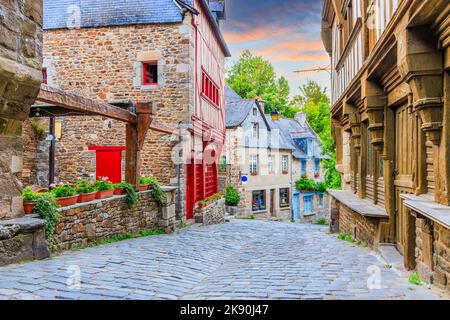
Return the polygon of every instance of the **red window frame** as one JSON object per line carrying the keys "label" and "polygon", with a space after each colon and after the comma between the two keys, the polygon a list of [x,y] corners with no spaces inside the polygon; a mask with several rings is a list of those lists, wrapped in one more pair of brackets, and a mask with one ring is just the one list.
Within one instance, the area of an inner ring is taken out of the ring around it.
{"label": "red window frame", "polygon": [[47,84],[48,80],[47,72],[47,68],[43,67],[45,68],[42,68],[43,84]]}
{"label": "red window frame", "polygon": [[[158,66],[157,61],[151,61],[149,62],[144,62],[142,65],[143,72],[142,75],[142,85],[151,85],[155,86],[158,85]],[[147,67],[156,67],[156,78],[157,76],[156,82],[150,83],[152,82],[147,82]]]}
{"label": "red window frame", "polygon": [[214,81],[211,80],[211,79],[203,69],[202,74],[202,86],[201,90],[202,96],[208,100],[216,107],[220,107],[220,92],[219,88]]}

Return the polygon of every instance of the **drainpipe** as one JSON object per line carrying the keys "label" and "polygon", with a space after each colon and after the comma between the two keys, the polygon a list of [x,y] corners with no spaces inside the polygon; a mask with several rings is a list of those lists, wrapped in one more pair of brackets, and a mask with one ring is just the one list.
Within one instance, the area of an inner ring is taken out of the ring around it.
{"label": "drainpipe", "polygon": [[291,194],[292,194],[290,198],[291,200],[291,222],[293,223],[295,222],[294,215],[294,211],[293,204],[294,204],[293,200],[294,192],[293,175],[293,162],[294,164],[292,153],[291,155],[291,159],[290,163],[291,165],[290,176]]}

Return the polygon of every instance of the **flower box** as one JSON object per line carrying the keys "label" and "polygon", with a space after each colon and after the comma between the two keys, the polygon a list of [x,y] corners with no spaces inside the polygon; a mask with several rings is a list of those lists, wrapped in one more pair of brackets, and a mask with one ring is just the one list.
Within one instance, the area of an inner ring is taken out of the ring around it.
{"label": "flower box", "polygon": [[139,188],[139,192],[141,192],[146,191],[150,189],[150,184],[145,184],[147,185],[140,185]]}
{"label": "flower box", "polygon": [[57,198],[57,204],[61,207],[66,207],[74,205],[78,202],[78,199],[79,195],[73,195],[75,196],[63,197]]}
{"label": "flower box", "polygon": [[114,191],[114,195],[123,195],[124,193],[124,192],[123,188],[116,188]]}
{"label": "flower box", "polygon": [[24,210],[25,214],[30,215],[28,214],[33,214],[35,206],[36,206],[36,203],[34,202],[25,202],[27,203],[23,203]]}
{"label": "flower box", "polygon": [[90,192],[92,193],[83,194],[79,194],[78,197],[78,203],[84,203],[93,201],[97,198],[96,197],[97,192]]}
{"label": "flower box", "polygon": [[251,173],[251,176],[257,176],[259,174],[255,173]]}
{"label": "flower box", "polygon": [[112,190],[107,190],[97,191],[96,195],[96,199],[105,199],[113,197],[114,193],[114,189],[110,189]]}

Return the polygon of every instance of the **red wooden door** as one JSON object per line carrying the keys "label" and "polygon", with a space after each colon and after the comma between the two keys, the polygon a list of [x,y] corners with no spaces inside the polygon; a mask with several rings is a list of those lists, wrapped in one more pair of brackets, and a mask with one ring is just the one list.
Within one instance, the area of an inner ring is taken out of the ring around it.
{"label": "red wooden door", "polygon": [[96,179],[100,179],[106,176],[112,183],[120,183],[122,180],[122,152],[127,148],[123,147],[97,146],[90,146],[89,150],[96,150]]}

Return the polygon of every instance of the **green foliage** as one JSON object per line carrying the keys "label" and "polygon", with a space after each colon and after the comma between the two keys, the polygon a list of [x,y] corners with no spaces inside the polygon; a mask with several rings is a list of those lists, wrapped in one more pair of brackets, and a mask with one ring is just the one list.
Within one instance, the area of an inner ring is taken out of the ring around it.
{"label": "green foliage", "polygon": [[166,234],[165,230],[159,229],[155,229],[157,230],[141,230],[139,233],[140,236],[143,237],[158,235],[161,235]]}
{"label": "green foliage", "polygon": [[256,220],[256,217],[253,215],[249,216],[236,217],[236,219],[243,220]]}
{"label": "green foliage", "polygon": [[55,197],[52,193],[42,193],[37,197],[35,211],[41,218],[45,220],[45,236],[47,240],[50,249],[53,250],[57,243],[56,237],[54,235],[55,229],[59,222],[61,217]]}
{"label": "green foliage", "polygon": [[290,88],[287,79],[283,77],[277,78],[274,68],[271,64],[260,56],[254,56],[249,50],[245,50],[239,59],[231,68],[228,73],[227,84],[240,95],[243,99],[253,99],[259,97],[265,101],[265,113],[269,113],[278,108],[281,114],[287,116],[295,113],[289,103],[289,98]]}
{"label": "green foliage", "polygon": [[167,196],[165,192],[162,189],[160,184],[156,178],[152,177],[141,177],[140,180],[140,184],[145,185],[150,185],[152,189],[152,196],[155,201],[161,206],[167,203]]}
{"label": "green foliage", "polygon": [[97,245],[101,245],[113,243],[125,240],[137,238],[139,236],[132,234],[123,234],[103,240],[97,243]]}
{"label": "green foliage", "polygon": [[314,223],[317,225],[321,225],[325,226],[329,224],[328,223],[326,219],[324,218],[320,218]]}
{"label": "green foliage", "polygon": [[51,192],[56,198],[72,197],[78,194],[76,189],[74,187],[67,185],[61,185],[52,189]]}
{"label": "green foliage", "polygon": [[213,202],[222,198],[222,195],[218,193],[216,194],[215,194],[201,201],[199,201],[199,205],[206,205],[211,202]]}
{"label": "green foliage", "polygon": [[33,130],[37,140],[41,141],[44,140],[45,136],[45,128],[40,120],[36,118],[31,118],[30,120],[31,126]]}
{"label": "green foliage", "polygon": [[367,243],[362,241],[358,241],[352,238],[352,236],[348,234],[340,232],[338,236],[338,239],[341,240],[348,242],[360,247],[368,247],[368,245]]}
{"label": "green foliage", "polygon": [[325,176],[326,189],[341,189],[341,174],[335,169],[336,163],[336,152],[331,132],[331,122],[330,101],[326,93],[326,89],[322,87],[314,81],[310,81],[300,88],[301,94],[293,98],[291,105],[296,107],[306,113],[308,122],[311,127],[317,134],[320,138],[324,154],[330,156],[330,159],[323,160],[323,166],[326,171]]}
{"label": "green foliage", "polygon": [[93,183],[96,190],[100,191],[104,191],[113,190],[114,188],[114,184],[109,181],[105,179],[101,180],[98,180]]}
{"label": "green foliage", "polygon": [[422,284],[422,279],[421,281],[419,274],[418,276],[417,272],[414,272],[410,274],[408,278],[408,282],[411,284],[419,286]]}
{"label": "green foliage", "polygon": [[225,197],[226,205],[229,206],[238,206],[238,205],[240,201],[240,195],[235,188],[231,185],[227,185],[226,188],[226,193]]}
{"label": "green foliage", "polygon": [[138,195],[135,190],[135,186],[126,182],[122,182],[113,186],[117,188],[123,189],[126,195],[126,202],[127,208],[131,209],[132,208],[137,204],[139,203],[139,199]]}
{"label": "green foliage", "polygon": [[24,204],[25,203],[31,203],[36,201],[38,197],[38,193],[34,192],[32,187],[30,186],[23,189],[22,194]]}
{"label": "green foliage", "polygon": [[76,186],[78,194],[87,194],[95,192],[96,190],[95,186],[89,181],[85,179],[80,181],[79,181]]}
{"label": "green foliage", "polygon": [[322,182],[317,182],[314,180],[305,176],[302,177],[302,178],[296,181],[296,189],[300,191],[326,192],[327,187],[326,183]]}

